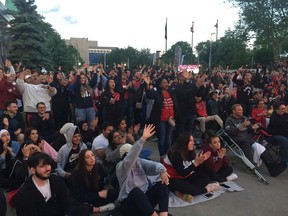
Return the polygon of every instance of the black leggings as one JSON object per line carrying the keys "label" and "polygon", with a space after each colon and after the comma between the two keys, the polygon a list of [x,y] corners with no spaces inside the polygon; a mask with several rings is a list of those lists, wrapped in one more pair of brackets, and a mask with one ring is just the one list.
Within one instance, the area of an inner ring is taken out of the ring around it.
{"label": "black leggings", "polygon": [[226,177],[230,175],[231,173],[232,175],[233,169],[233,168],[229,166],[226,167],[222,166],[217,173],[213,173],[211,170],[211,178],[216,181],[220,182],[224,182],[227,181]]}
{"label": "black leggings", "polygon": [[0,215],[4,215],[4,216],[6,215],[7,205],[5,196],[3,192],[3,191],[0,190]]}
{"label": "black leggings", "polygon": [[209,173],[204,170],[201,170],[194,173],[190,176],[184,179],[170,178],[169,185],[169,189],[173,192],[178,191],[185,194],[189,194],[193,196],[196,195],[202,194],[207,192],[206,188],[205,187],[211,180]]}
{"label": "black leggings", "polygon": [[122,203],[122,207],[121,207],[123,215],[126,216],[148,216],[152,215],[154,211],[154,207],[158,204],[159,208],[159,212],[168,212],[169,192],[168,187],[160,182],[157,182],[156,184],[149,188],[147,192],[145,193],[140,189],[137,187],[133,188],[130,192],[128,196]]}

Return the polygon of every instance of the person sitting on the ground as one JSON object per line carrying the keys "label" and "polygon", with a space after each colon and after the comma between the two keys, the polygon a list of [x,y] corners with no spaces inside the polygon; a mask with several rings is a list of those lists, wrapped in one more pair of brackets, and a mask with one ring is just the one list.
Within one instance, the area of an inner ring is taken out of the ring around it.
{"label": "person sitting on the ground", "polygon": [[255,163],[259,167],[263,161],[268,170],[268,171],[271,176],[275,177],[282,173],[286,168],[288,164],[279,163],[275,163],[271,157],[270,153],[266,150],[264,146],[256,142],[252,139],[254,131],[260,127],[257,123],[253,125],[251,123],[247,118],[243,116],[243,109],[240,104],[236,104],[232,106],[232,113],[227,119],[225,123],[225,128],[227,133],[239,146],[243,151],[245,155],[250,161]]}
{"label": "person sitting on the ground", "polygon": [[64,124],[60,130],[59,133],[60,133],[56,140],[52,143],[51,144],[52,147],[58,152],[62,146],[66,144],[67,142],[67,133],[68,129],[72,126],[74,126],[74,124],[70,122],[69,122],[65,124]]}
{"label": "person sitting on the ground", "polygon": [[96,159],[93,150],[85,149],[80,152],[79,157],[78,163],[75,169],[72,174],[72,196],[79,202],[83,204],[88,205],[91,213],[103,212],[115,209],[115,204],[113,203],[117,198],[119,194],[118,190],[112,189],[104,189],[104,173],[101,165],[96,163]]}
{"label": "person sitting on the ground", "polygon": [[1,186],[6,188],[8,185],[8,181],[9,175],[12,169],[12,161],[17,154],[19,150],[19,144],[15,141],[11,141],[11,139],[10,135],[8,131],[4,129],[3,128],[0,132],[0,184]]}
{"label": "person sitting on the ground", "polygon": [[[164,166],[160,163],[138,158],[144,143],[149,138],[155,133],[153,125],[146,125],[143,130],[143,135],[133,146],[130,144],[124,144],[120,149],[120,156],[122,160],[116,165],[116,173],[120,187],[120,191],[118,199],[122,206],[122,213],[127,216],[141,215],[142,216],[150,215],[154,216],[158,215],[154,209],[154,208],[158,203],[159,209],[159,215],[164,216],[168,216],[168,205],[169,193],[167,185],[169,184],[169,176]],[[146,175],[160,175],[162,182],[158,182],[149,187],[149,182]]]}
{"label": "person sitting on the ground", "polygon": [[209,151],[211,154],[210,156],[204,163],[207,168],[212,171],[212,176],[213,180],[220,182],[236,180],[238,177],[234,172],[233,174],[233,169],[230,165],[228,159],[226,155],[226,148],[222,147],[221,146],[220,138],[216,135],[209,135],[207,142],[208,141],[205,145],[204,144],[203,151],[204,153]]}
{"label": "person sitting on the ground", "polygon": [[286,108],[284,102],[276,102],[272,105],[274,110],[270,118],[270,120],[268,126],[268,132],[273,135],[273,139],[275,139],[279,145],[279,147],[281,158],[282,163],[284,163],[288,164],[288,114],[285,110]]}
{"label": "person sitting on the ground", "polygon": [[32,143],[40,147],[41,151],[47,154],[55,161],[56,161],[57,156],[58,152],[48,143],[43,139],[40,137],[37,129],[33,127],[30,127],[26,128],[24,136],[25,140],[31,140]]}
{"label": "person sitting on the ground", "polygon": [[184,131],[177,137],[172,147],[168,150],[168,154],[164,159],[164,165],[167,169],[170,176],[170,180],[169,189],[177,196],[187,202],[192,202],[193,196],[210,192],[220,189],[219,183],[210,183],[212,179],[209,174],[206,170],[203,164],[210,156],[212,152],[200,152],[200,154],[196,154],[194,147],[194,139],[191,133]]}
{"label": "person sitting on the ground", "polygon": [[60,132],[56,131],[56,126],[55,121],[52,114],[48,112],[46,112],[46,107],[45,103],[41,102],[40,102],[36,104],[36,107],[38,111],[38,113],[32,115],[30,121],[30,125],[38,130],[39,134],[49,143],[51,143],[55,141],[59,135],[59,133]]}
{"label": "person sitting on the ground", "polygon": [[67,130],[67,143],[61,147],[58,153],[57,158],[57,170],[58,175],[65,179],[66,182],[68,186],[71,186],[71,178],[70,178],[73,171],[77,164],[79,156],[80,151],[84,149],[87,149],[87,147],[82,141],[80,132],[78,127],[74,125]]}
{"label": "person sitting on the ground", "polygon": [[92,150],[95,154],[97,162],[98,163],[102,164],[105,160],[106,156],[105,155],[105,151],[109,144],[108,138],[108,134],[113,130],[113,124],[109,122],[103,122],[102,129],[102,133],[96,137],[93,141],[92,148]]}
{"label": "person sitting on the ground", "polygon": [[27,162],[29,169],[32,175],[28,179],[25,183],[18,191],[12,199],[12,204],[16,207],[16,211],[17,215],[22,216],[30,216],[34,215],[49,216],[55,215],[59,216],[63,216],[68,214],[69,203],[69,199],[68,190],[63,181],[58,176],[54,175],[50,175],[51,171],[51,167],[52,159],[45,153],[38,152],[29,157]]}
{"label": "person sitting on the ground", "polygon": [[18,112],[17,102],[15,101],[6,101],[5,106],[6,106],[6,110],[4,113],[8,116],[9,124],[9,128],[8,130],[11,136],[11,140],[17,141],[20,145],[24,140],[24,135],[23,135],[25,123],[24,124],[24,120],[21,114],[21,113]]}
{"label": "person sitting on the ground", "polygon": [[92,147],[92,145],[94,138],[98,136],[99,134],[99,130],[94,130],[90,128],[87,122],[88,121],[81,121],[77,124],[80,131],[83,142],[84,142],[90,150]]}
{"label": "person sitting on the ground", "polygon": [[[132,125],[127,131],[127,126],[126,119],[124,118],[120,118],[117,123],[117,128],[119,133],[121,137],[126,137],[126,143],[132,144],[136,142],[134,141],[137,140],[140,138],[138,134],[139,130],[141,126],[140,123],[137,124],[133,127]],[[152,154],[152,150],[146,147],[147,148],[143,148],[141,152],[139,157],[141,158],[148,159],[151,154]]]}
{"label": "person sitting on the ground", "polygon": [[[28,158],[34,154],[36,152],[42,152],[41,149],[30,140],[25,140],[22,144],[14,160],[12,172],[9,175],[9,190],[18,190],[28,178],[30,175],[27,162]],[[54,170],[57,166],[55,162],[54,168]]]}

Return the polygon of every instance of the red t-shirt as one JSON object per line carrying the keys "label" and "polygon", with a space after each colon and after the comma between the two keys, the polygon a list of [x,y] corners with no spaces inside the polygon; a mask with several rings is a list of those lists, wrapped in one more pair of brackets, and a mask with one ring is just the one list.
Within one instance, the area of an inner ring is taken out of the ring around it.
{"label": "red t-shirt", "polygon": [[170,116],[174,118],[174,106],[173,101],[171,97],[169,92],[167,91],[162,93],[164,99],[163,104],[164,104],[161,114],[160,120],[163,121],[168,121],[169,116]]}

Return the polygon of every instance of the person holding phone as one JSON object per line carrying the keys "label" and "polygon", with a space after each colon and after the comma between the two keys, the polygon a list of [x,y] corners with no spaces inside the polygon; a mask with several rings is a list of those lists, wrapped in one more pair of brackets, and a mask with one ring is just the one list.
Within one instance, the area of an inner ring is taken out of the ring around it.
{"label": "person holding phone", "polygon": [[173,145],[168,151],[167,155],[164,159],[163,163],[167,170],[170,176],[170,180],[169,189],[177,196],[181,199],[187,202],[192,202],[193,196],[201,194],[208,193],[218,190],[220,187],[218,182],[211,183],[211,178],[204,165],[204,162],[210,157],[211,153],[210,151],[206,152],[201,152],[197,155],[194,149],[194,139],[191,133],[184,131],[177,137]]}

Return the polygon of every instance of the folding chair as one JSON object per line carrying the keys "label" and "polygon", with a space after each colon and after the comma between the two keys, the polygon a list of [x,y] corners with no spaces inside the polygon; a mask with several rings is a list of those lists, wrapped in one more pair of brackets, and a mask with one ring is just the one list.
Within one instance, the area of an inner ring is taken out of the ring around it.
{"label": "folding chair", "polygon": [[263,145],[269,152],[271,156],[275,162],[280,162],[281,158],[279,152],[279,145],[275,139],[274,139],[272,134],[269,134],[266,130],[262,129],[261,129],[256,132],[254,137],[253,138],[255,141]]}
{"label": "folding chair", "polygon": [[269,184],[269,183],[261,174],[256,168],[254,164],[246,157],[243,151],[235,141],[226,133],[224,129],[217,131],[217,134],[220,138],[226,148],[228,148],[238,157],[245,163],[245,165],[249,167],[258,177],[264,184]]}

